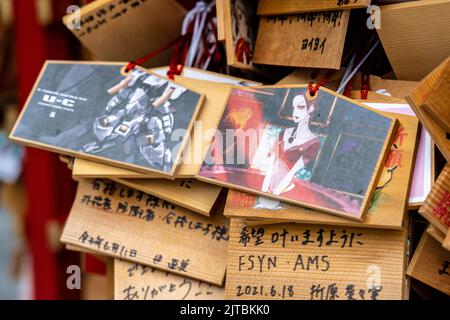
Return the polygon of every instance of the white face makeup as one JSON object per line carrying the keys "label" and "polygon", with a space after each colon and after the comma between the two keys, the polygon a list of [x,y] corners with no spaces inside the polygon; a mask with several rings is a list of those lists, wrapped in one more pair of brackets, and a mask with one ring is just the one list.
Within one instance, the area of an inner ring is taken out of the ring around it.
{"label": "white face makeup", "polygon": [[309,116],[307,109],[306,101],[304,97],[300,95],[294,98],[293,103],[293,114],[292,114],[294,122],[298,123],[303,120]]}

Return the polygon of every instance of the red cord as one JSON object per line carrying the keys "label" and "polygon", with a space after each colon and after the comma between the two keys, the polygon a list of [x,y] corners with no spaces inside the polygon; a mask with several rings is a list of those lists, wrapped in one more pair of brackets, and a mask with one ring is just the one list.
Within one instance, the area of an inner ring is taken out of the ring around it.
{"label": "red cord", "polygon": [[125,69],[127,73],[132,70],[137,66],[142,64],[164,51],[170,48],[175,46],[174,52],[171,58],[170,63],[169,69],[167,73],[170,80],[174,80],[174,75],[180,75],[184,67],[185,61],[192,37],[194,25],[194,21],[192,21],[189,26],[186,34],[180,36],[166,45],[148,54],[143,57],[136,60],[128,63]]}
{"label": "red cord", "polygon": [[355,77],[353,77],[347,84],[344,90],[343,95],[349,97],[351,96],[351,92],[353,88],[353,83],[355,79]]}
{"label": "red cord", "polygon": [[370,89],[370,83],[369,81],[370,77],[368,73],[364,74],[362,74],[361,83],[361,89],[360,93],[361,97],[361,100],[367,100],[368,98],[368,92]]}
{"label": "red cord", "polygon": [[313,98],[321,86],[323,86],[328,83],[331,79],[332,76],[335,72],[335,70],[328,70],[324,78],[322,78],[319,82],[314,85],[314,83],[309,81],[308,88],[309,93]]}
{"label": "red cord", "polygon": [[174,46],[181,40],[183,36],[181,36],[164,46],[150,53],[145,56],[134,61],[129,62],[126,67],[125,70],[127,73],[132,70],[137,66],[141,65],[147,61],[148,60],[154,57],[164,51]]}

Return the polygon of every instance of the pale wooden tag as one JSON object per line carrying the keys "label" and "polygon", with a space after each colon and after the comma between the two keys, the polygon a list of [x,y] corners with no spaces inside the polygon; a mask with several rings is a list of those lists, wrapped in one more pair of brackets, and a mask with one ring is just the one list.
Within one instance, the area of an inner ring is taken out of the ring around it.
{"label": "pale wooden tag", "polygon": [[145,175],[136,172],[81,159],[76,157],[73,162],[73,166],[72,175],[74,179],[99,178],[103,178],[110,179],[124,185],[150,194],[206,216],[209,216],[211,210],[219,195],[222,188],[201,182],[193,178],[169,180],[156,177],[149,178]]}
{"label": "pale wooden tag", "polygon": [[450,56],[443,64],[442,68],[442,73],[440,78],[432,89],[429,93],[427,98],[424,101],[423,107],[427,113],[429,113],[434,121],[439,125],[448,133],[450,133],[450,108],[449,104],[450,98]]}
{"label": "pale wooden tag", "polygon": [[450,230],[448,230],[443,243],[443,247],[448,250],[450,250]]}
{"label": "pale wooden tag", "polygon": [[303,13],[294,15],[274,16],[267,16],[261,17],[259,25],[253,61],[254,63],[275,65],[318,68],[340,69],[341,65],[341,60],[348,24],[350,11],[347,10],[343,11],[329,11],[313,13]]}
{"label": "pale wooden tag", "polygon": [[217,40],[220,41],[224,41],[225,39],[225,31],[224,12],[224,0],[216,0],[216,4],[217,30]]}
{"label": "pale wooden tag", "polygon": [[[232,190],[229,191],[224,214],[229,217],[253,219],[275,221],[288,221],[306,223],[317,223],[329,225],[339,225],[378,228],[401,229],[402,227],[410,190],[414,157],[417,144],[417,137],[419,125],[417,118],[407,115],[395,114],[400,123],[393,146],[386,162],[375,192],[374,199],[363,222],[356,222],[343,218],[329,215],[302,207],[290,205],[282,202],[272,201],[272,210],[265,204],[265,200],[258,196]],[[384,113],[392,116],[394,114]]]}
{"label": "pale wooden tag", "polygon": [[[114,61],[133,61],[165,46],[175,39],[180,35],[182,24],[186,11],[176,0],[153,0],[149,1],[141,0],[130,1],[114,0],[99,0],[84,6],[80,10],[68,15],[63,18],[63,22],[70,30],[94,55],[97,60]],[[144,66],[158,66],[168,64],[173,50],[168,50],[149,60]],[[158,14],[164,11],[171,14]]]}
{"label": "pale wooden tag", "polygon": [[[432,116],[427,112],[425,106],[431,95],[442,95],[443,97],[449,92],[433,92],[436,86],[443,77],[445,72],[449,72],[447,67],[450,61],[449,57],[445,62],[441,64],[422,80],[417,87],[406,99],[413,109],[424,127],[431,136],[433,140],[447,161],[450,162],[450,140],[447,135],[446,130],[434,120]],[[430,99],[439,99],[439,96],[437,96]],[[448,1],[448,2],[450,11],[450,1]],[[443,100],[444,104],[447,100]]]}
{"label": "pale wooden tag", "polygon": [[429,224],[429,225],[426,230],[427,233],[431,235],[434,239],[441,243],[443,243],[445,238],[445,234],[443,233],[437,228],[432,224]]}
{"label": "pale wooden tag", "polygon": [[394,70],[396,75],[399,80],[414,80],[419,81],[430,72],[450,55],[450,34],[446,32],[439,32],[439,30],[450,30],[450,21],[448,17],[450,14],[450,0],[428,0],[426,1],[415,1],[381,6],[381,11],[379,12],[380,26],[377,31],[384,49]]}
{"label": "pale wooden tag", "polygon": [[413,278],[425,283],[430,286],[447,294],[450,295],[450,252],[442,247],[440,243],[425,231],[415,251],[406,273]]}
{"label": "pale wooden tag", "polygon": [[221,187],[212,185],[193,179],[177,179],[173,181],[162,179],[128,179],[114,178],[112,180],[134,189],[150,194],[206,216],[209,216],[212,209],[222,189]]}
{"label": "pale wooden tag", "polygon": [[108,287],[109,283],[107,276],[89,273],[85,273],[83,276],[83,280],[81,294],[81,300],[106,300],[110,299],[108,292]]}
{"label": "pale wooden tag", "polygon": [[72,176],[75,178],[113,178],[117,177],[126,178],[140,179],[153,178],[160,178],[160,175],[156,174],[146,173],[144,174],[140,172],[134,171],[113,166],[101,163],[83,159],[79,158],[74,158],[73,163]]}
{"label": "pale wooden tag", "polygon": [[117,300],[224,300],[224,288],[167,272],[161,271],[154,268],[118,259],[114,259],[114,299]]}
{"label": "pale wooden tag", "polygon": [[369,0],[313,0],[315,1],[307,0],[260,0],[258,3],[258,15],[292,14],[306,12],[313,12],[333,10],[354,9],[368,7],[371,1]]}
{"label": "pale wooden tag", "polygon": [[407,233],[401,230],[387,232],[381,230],[346,227],[327,227],[319,225],[285,224],[248,227],[238,219],[232,219],[227,264],[226,299],[302,299],[323,300],[342,299],[369,300],[400,299],[404,297]]}
{"label": "pale wooden tag", "polygon": [[226,251],[228,239],[228,221],[220,214],[221,207],[209,218],[200,215],[153,196],[110,182],[98,180],[80,180],[75,201],[61,237],[62,242],[91,250],[104,255],[121,258],[210,283],[222,285],[226,266]]}
{"label": "pale wooden tag", "polygon": [[450,164],[447,164],[440,174],[426,200],[423,206],[419,209],[419,213],[423,216],[440,231],[445,234],[446,234],[450,227]]}

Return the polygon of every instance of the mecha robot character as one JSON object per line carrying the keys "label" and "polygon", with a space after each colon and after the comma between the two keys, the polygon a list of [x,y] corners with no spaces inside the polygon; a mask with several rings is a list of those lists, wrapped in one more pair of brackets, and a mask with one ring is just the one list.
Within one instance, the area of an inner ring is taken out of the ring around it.
{"label": "mecha robot character", "polygon": [[180,96],[187,90],[171,83],[168,84],[161,96],[150,103],[149,121],[146,124],[147,133],[146,136],[146,144],[140,145],[140,152],[144,159],[153,166],[158,167],[167,172],[171,171],[172,159],[172,152],[168,146],[168,142],[173,131],[174,123],[174,117],[173,112],[175,111],[171,106],[173,101],[180,98]]}
{"label": "mecha robot character", "polygon": [[146,115],[149,101],[162,92],[164,85],[167,81],[151,75],[149,75],[142,71],[136,70],[114,87],[108,90],[108,93],[115,94],[109,101],[105,109],[106,114],[96,118],[94,121],[93,129],[96,141],[86,144],[82,151],[95,154],[116,146],[121,142],[124,146],[127,157],[133,156],[132,152],[136,146],[136,138],[141,130],[141,128],[148,120]]}
{"label": "mecha robot character", "polygon": [[[122,143],[127,157],[127,161],[133,161],[134,150],[138,147],[143,158],[150,164],[165,171],[170,171],[172,160],[172,152],[168,146],[173,129],[174,121],[172,102],[178,98],[187,90],[157,76],[149,75],[143,71],[136,70],[107,92],[114,95],[107,104],[104,115],[97,117],[94,121],[93,129],[96,141],[86,144],[83,148],[84,152],[95,154],[116,146]],[[138,137],[145,134],[145,142],[138,145]]]}

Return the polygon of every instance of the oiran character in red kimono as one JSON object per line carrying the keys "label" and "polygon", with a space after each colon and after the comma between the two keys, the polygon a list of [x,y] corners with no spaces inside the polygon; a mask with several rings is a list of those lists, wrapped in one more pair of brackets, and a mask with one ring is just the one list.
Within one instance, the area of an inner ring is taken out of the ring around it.
{"label": "oiran character in red kimono", "polygon": [[284,129],[279,135],[273,146],[270,157],[272,161],[272,165],[266,173],[261,191],[272,193],[276,195],[292,190],[295,186],[294,180],[296,173],[307,165],[310,161],[315,160],[320,149],[320,141],[318,137],[310,131],[309,125],[310,115],[314,110],[314,105],[307,106],[306,100],[303,95],[297,95],[293,100],[293,110],[292,117],[297,126]]}
{"label": "oiran character in red kimono", "polygon": [[246,14],[246,8],[240,0],[232,1],[231,12],[232,12],[233,36],[234,42],[235,40],[234,51],[235,57],[238,62],[246,64],[250,64],[252,57],[252,48],[250,44],[250,34],[249,25],[250,21],[248,21]]}

